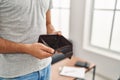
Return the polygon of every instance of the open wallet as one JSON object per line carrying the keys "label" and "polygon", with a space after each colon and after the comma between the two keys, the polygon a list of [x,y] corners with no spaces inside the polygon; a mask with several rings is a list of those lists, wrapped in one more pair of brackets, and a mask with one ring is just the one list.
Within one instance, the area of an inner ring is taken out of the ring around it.
{"label": "open wallet", "polygon": [[63,36],[61,35],[40,35],[39,38],[38,42],[43,43],[43,44],[52,48],[56,50],[54,51],[57,52],[55,51],[60,52],[64,54],[65,56],[66,57],[71,58],[73,54],[73,47],[72,43]]}

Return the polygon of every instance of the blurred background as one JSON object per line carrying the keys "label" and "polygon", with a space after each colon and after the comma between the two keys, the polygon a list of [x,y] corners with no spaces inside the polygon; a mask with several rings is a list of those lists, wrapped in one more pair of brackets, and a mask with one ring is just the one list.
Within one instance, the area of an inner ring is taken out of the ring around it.
{"label": "blurred background", "polygon": [[[71,40],[72,40],[74,48],[74,55],[77,56],[78,56],[94,63],[97,65],[97,75],[96,80],[118,80],[118,78],[120,75],[120,0],[53,0],[52,18],[52,22],[56,30],[61,30],[63,35],[67,38]],[[89,73],[86,76],[88,79],[91,73]]]}

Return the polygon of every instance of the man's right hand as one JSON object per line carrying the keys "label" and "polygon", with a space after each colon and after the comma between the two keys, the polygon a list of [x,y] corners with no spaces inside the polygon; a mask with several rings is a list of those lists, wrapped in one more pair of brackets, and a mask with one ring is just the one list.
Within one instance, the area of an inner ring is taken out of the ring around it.
{"label": "man's right hand", "polygon": [[49,47],[44,45],[45,44],[40,43],[26,44],[18,43],[14,42],[1,38],[0,39],[0,53],[4,54],[8,53],[6,54],[11,53],[16,53],[14,54],[19,53],[24,53],[29,54],[37,58],[41,59],[49,57],[53,55],[53,54],[50,53],[54,53],[54,49],[53,49]]}
{"label": "man's right hand", "polygon": [[37,58],[41,59],[49,57],[53,55],[52,53],[54,53],[54,49],[53,49],[49,47],[44,45],[45,44],[39,43],[34,43],[32,44],[25,44],[25,51],[26,53],[31,55]]}

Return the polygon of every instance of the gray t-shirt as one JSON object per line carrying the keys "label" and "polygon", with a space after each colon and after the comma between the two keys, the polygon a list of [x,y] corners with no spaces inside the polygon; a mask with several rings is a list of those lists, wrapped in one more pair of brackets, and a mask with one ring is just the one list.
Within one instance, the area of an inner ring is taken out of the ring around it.
{"label": "gray t-shirt", "polygon": [[[44,34],[46,34],[46,14],[47,10],[52,8],[51,0],[0,0],[0,37],[11,41],[22,43],[34,43],[38,41],[38,39],[39,35]],[[3,77],[8,78],[20,76],[36,71],[40,70],[44,68],[48,65],[49,65],[51,61],[51,57],[44,59],[39,59],[34,57],[30,55],[20,53],[16,54],[2,54],[1,52],[0,57],[0,77]]]}

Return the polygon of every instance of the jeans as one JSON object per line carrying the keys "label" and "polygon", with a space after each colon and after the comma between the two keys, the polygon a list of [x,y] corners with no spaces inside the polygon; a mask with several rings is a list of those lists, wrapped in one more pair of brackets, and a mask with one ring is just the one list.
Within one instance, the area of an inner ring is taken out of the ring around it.
{"label": "jeans", "polygon": [[26,75],[13,78],[1,78],[0,76],[0,80],[50,80],[50,66],[51,68],[50,64],[49,66],[39,71],[34,72]]}

